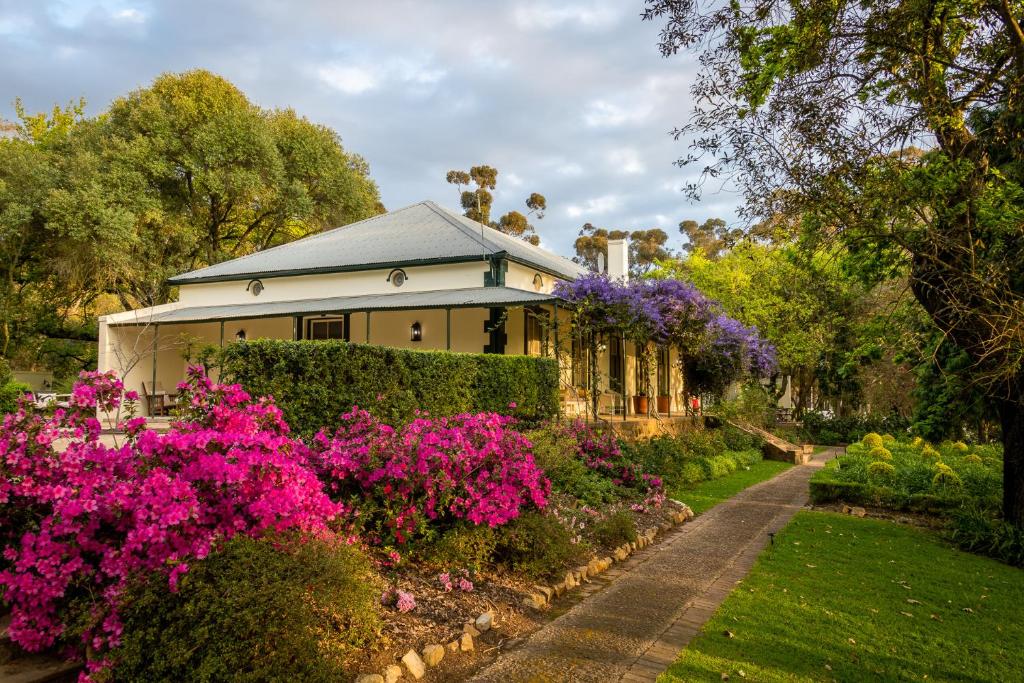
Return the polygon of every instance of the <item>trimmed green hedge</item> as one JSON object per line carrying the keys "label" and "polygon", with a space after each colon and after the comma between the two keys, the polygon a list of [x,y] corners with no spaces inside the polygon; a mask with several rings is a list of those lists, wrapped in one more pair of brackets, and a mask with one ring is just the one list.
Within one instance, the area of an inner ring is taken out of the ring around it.
{"label": "trimmed green hedge", "polygon": [[549,358],[407,350],[338,341],[296,341],[256,340],[230,344],[219,354],[222,379],[239,383],[254,396],[273,395],[292,428],[306,435],[337,422],[339,416],[357,405],[393,425],[413,419],[416,410],[429,411],[432,415],[447,416],[469,411],[496,411],[530,421],[546,419],[558,413],[558,373],[556,361]]}

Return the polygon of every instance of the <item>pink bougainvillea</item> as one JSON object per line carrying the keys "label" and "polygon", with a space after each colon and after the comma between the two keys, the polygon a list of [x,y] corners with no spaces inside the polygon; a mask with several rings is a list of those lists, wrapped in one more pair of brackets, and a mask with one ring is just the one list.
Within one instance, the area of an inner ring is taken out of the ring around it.
{"label": "pink bougainvillea", "polygon": [[126,433],[120,445],[104,445],[96,410],[121,412],[123,399],[133,399],[112,374],[83,373],[67,408],[47,417],[22,410],[4,417],[0,430],[0,587],[11,608],[10,638],[28,650],[40,650],[71,636],[71,622],[82,635],[80,648],[90,654],[89,672],[103,667],[102,653],[118,645],[121,631],[117,603],[129,583],[158,571],[165,574],[172,591],[193,560],[202,559],[223,540],[238,534],[257,536],[271,530],[297,529],[313,533],[328,533],[328,522],[344,514],[346,508],[330,499],[308,464],[309,448],[290,436],[277,408],[267,401],[253,401],[239,387],[215,385],[199,370],[190,371],[190,380],[180,387],[189,407],[165,435],[144,429],[144,421],[130,414],[119,423]]}
{"label": "pink bougainvillea", "polygon": [[429,522],[463,519],[477,525],[499,526],[517,517],[524,506],[544,508],[551,485],[533,459],[531,443],[511,427],[515,419],[493,413],[465,414],[449,418],[419,417],[398,431],[377,421],[369,412],[356,408],[343,417],[341,426],[332,434],[322,430],[314,439],[313,460],[334,497],[359,502],[363,525],[371,535],[370,541],[405,543]]}

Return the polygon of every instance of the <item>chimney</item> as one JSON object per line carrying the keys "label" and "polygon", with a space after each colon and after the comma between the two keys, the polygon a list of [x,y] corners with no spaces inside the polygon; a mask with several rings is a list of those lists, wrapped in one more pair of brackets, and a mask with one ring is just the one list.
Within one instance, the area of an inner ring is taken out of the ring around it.
{"label": "chimney", "polygon": [[629,277],[629,272],[628,239],[620,239],[608,240],[608,273],[609,279],[618,281],[627,282]]}

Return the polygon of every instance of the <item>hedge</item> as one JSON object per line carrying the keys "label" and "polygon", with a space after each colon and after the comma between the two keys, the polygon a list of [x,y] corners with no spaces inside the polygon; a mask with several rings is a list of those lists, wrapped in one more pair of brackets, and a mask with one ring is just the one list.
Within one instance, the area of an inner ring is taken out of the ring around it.
{"label": "hedge", "polygon": [[962,508],[966,502],[963,497],[922,493],[902,494],[887,488],[860,483],[825,479],[815,480],[810,481],[810,499],[813,504],[842,503],[857,505],[888,508],[893,510],[932,514],[939,514]]}
{"label": "hedge", "polygon": [[254,396],[273,396],[292,428],[305,435],[337,422],[337,417],[357,405],[393,425],[411,420],[418,409],[441,417],[465,412],[496,411],[533,422],[556,416],[558,409],[558,371],[555,359],[524,356],[454,353],[442,351],[416,351],[338,341],[296,341],[258,340],[231,343],[220,354],[219,363],[223,380],[239,383]]}

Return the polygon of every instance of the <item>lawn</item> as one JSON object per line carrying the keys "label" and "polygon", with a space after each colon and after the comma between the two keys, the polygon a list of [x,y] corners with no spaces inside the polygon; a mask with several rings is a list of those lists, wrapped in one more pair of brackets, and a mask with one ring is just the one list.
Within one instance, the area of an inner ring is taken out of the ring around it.
{"label": "lawn", "polygon": [[671,491],[671,497],[684,502],[692,508],[695,514],[699,514],[753,485],[771,478],[792,466],[792,464],[773,460],[761,460],[750,465],[748,469],[740,469],[730,475],[717,479],[700,482],[692,485],[678,487]]}
{"label": "lawn", "polygon": [[1024,670],[1024,620],[1020,620],[1020,605],[1024,603],[1024,571],[951,548],[931,533],[887,522],[826,513],[801,511],[759,558],[749,577],[735,589],[705,628],[658,681],[720,681],[726,673],[732,680],[779,681],[834,681],[921,680],[1020,681]]}

